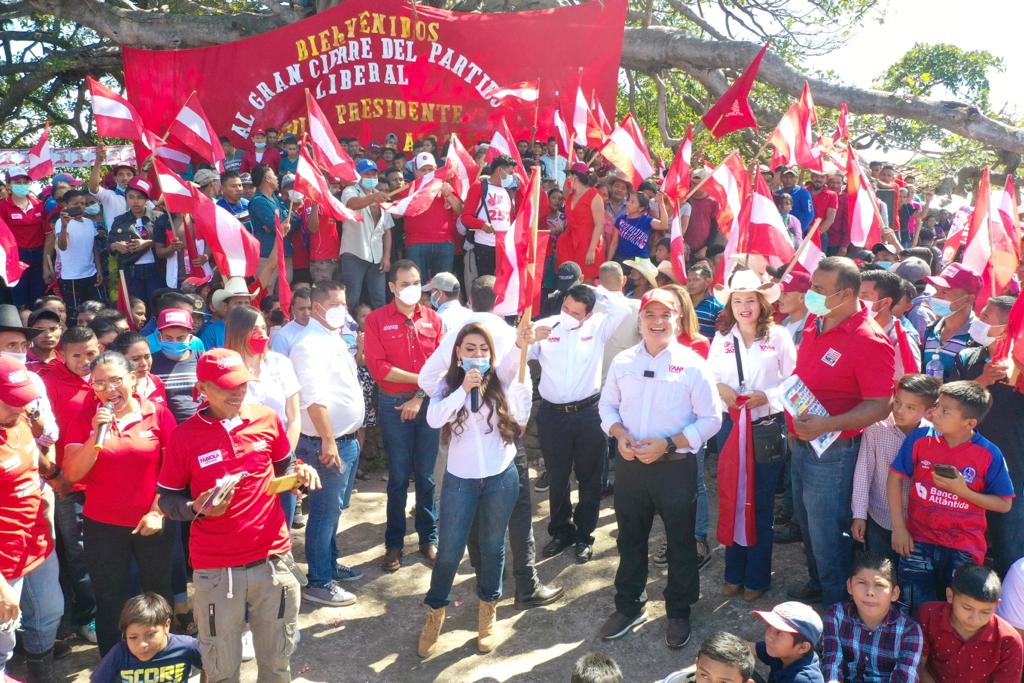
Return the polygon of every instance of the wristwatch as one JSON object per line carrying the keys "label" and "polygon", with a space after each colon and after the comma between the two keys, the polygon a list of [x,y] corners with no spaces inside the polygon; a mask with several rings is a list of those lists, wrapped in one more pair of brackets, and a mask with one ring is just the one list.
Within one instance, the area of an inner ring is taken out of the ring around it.
{"label": "wristwatch", "polygon": [[414,394],[414,397],[420,399],[425,399],[426,397],[426,393],[421,389],[417,389]]}
{"label": "wristwatch", "polygon": [[677,447],[671,435],[670,437],[666,437],[667,441],[667,445],[663,456],[671,455],[677,451]]}

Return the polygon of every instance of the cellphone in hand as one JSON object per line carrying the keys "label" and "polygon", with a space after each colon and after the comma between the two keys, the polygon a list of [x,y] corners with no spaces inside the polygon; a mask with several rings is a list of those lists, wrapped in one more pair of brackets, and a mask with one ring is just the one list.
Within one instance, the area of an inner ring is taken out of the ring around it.
{"label": "cellphone in hand", "polygon": [[84,213],[84,207],[75,205],[77,206],[68,207],[65,211],[70,217],[81,217]]}
{"label": "cellphone in hand", "polygon": [[945,478],[952,479],[956,479],[959,471],[954,466],[947,464],[935,464],[934,469],[935,473]]}

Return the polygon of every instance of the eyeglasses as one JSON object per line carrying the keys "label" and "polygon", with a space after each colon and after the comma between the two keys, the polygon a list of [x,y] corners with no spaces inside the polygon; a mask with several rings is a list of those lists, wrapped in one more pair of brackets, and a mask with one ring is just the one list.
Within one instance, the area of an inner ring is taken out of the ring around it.
{"label": "eyeglasses", "polygon": [[96,380],[92,381],[92,386],[99,391],[103,391],[108,388],[113,389],[119,389],[124,383],[126,377],[120,376],[112,377],[108,380]]}

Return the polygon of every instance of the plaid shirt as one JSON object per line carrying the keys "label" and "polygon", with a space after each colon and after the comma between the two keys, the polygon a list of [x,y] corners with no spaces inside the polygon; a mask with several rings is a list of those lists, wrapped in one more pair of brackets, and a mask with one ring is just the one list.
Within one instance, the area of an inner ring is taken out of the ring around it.
{"label": "plaid shirt", "polygon": [[874,630],[868,629],[861,620],[853,602],[834,604],[826,614],[824,621],[822,671],[826,682],[887,683],[913,683],[917,681],[924,641],[921,627],[893,606],[884,621]]}
{"label": "plaid shirt", "polygon": [[[895,426],[893,418],[891,414],[883,420],[868,426],[864,431],[855,468],[853,491],[851,501],[852,515],[854,519],[866,519],[870,518],[883,528],[891,530],[892,526],[886,488],[890,466],[895,459],[906,437],[902,430]],[[904,510],[909,487],[909,481],[904,481],[903,487]]]}

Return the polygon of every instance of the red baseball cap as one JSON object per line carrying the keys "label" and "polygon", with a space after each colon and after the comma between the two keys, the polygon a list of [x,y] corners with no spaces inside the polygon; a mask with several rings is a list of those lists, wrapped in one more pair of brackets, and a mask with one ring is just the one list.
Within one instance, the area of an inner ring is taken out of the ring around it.
{"label": "red baseball cap", "polygon": [[266,136],[266,129],[262,127],[257,127],[252,130],[251,134],[254,135],[261,135]]}
{"label": "red baseball cap", "polygon": [[584,176],[588,176],[590,172],[590,168],[585,163],[579,162],[575,162],[569,167],[569,172],[572,173],[580,174]]}
{"label": "red baseball cap", "polygon": [[32,382],[24,364],[17,360],[6,356],[0,356],[0,401],[8,405],[20,408],[40,397],[40,393]]}
{"label": "red baseball cap", "polygon": [[805,293],[810,289],[811,280],[810,275],[803,271],[797,270],[793,270],[786,275],[780,282],[782,293],[790,293],[792,292]]}
{"label": "red baseball cap", "polygon": [[239,353],[225,348],[215,348],[202,355],[197,362],[196,375],[198,382],[211,382],[223,389],[233,389],[244,383],[256,380],[255,376],[249,371]]}
{"label": "red baseball cap", "polygon": [[128,182],[127,189],[135,190],[144,194],[148,198],[152,198],[152,187],[150,183],[144,179],[138,176],[135,176]]}
{"label": "red baseball cap", "polygon": [[660,303],[664,305],[672,312],[678,314],[679,312],[679,302],[674,294],[665,289],[657,288],[649,291],[642,296],[639,311],[643,311],[650,303]]}
{"label": "red baseball cap", "polygon": [[981,277],[959,263],[951,263],[944,268],[939,275],[924,277],[924,282],[937,287],[962,290],[970,294],[976,294],[981,288]]}
{"label": "red baseball cap", "polygon": [[191,330],[193,329],[192,318],[192,314],[188,311],[184,309],[174,308],[163,309],[159,315],[158,320],[157,329],[162,330],[169,327],[182,327]]}

